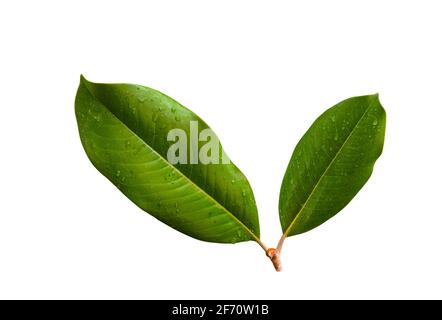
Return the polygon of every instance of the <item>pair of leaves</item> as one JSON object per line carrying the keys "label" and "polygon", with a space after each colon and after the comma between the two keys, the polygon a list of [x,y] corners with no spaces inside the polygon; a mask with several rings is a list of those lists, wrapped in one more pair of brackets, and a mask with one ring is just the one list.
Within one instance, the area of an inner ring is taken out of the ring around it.
{"label": "pair of leaves", "polygon": [[[192,112],[171,98],[155,90],[141,86],[126,84],[106,84],[92,83],[81,77],[75,103],[76,115],[82,144],[89,158],[96,168],[124,193],[129,199],[142,209],[173,228],[190,236],[204,241],[230,243],[253,240],[261,245],[257,210],[252,190],[245,176],[233,163],[222,164],[180,163],[172,165],[167,159],[168,150],[173,143],[166,138],[171,129],[181,129],[189,138],[192,134],[189,123],[196,122],[200,131],[209,128],[207,124]],[[320,225],[344,208],[363,186],[370,176],[375,162],[382,152],[385,131],[386,117],[377,95],[348,98],[324,112],[311,126],[295,148],[282,183],[279,205],[280,222],[285,237],[306,232]],[[202,148],[203,142],[198,141],[198,147]],[[220,145],[220,155],[225,153]]]}

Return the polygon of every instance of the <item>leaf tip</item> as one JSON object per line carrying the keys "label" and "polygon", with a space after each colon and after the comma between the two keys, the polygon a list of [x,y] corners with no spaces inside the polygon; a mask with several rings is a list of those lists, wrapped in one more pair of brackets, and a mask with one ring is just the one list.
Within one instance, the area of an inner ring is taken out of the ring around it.
{"label": "leaf tip", "polygon": [[382,105],[381,104],[379,96],[379,93],[375,93],[373,94],[372,94],[368,96],[370,100],[376,104]]}
{"label": "leaf tip", "polygon": [[379,93],[374,93],[372,96],[374,100],[379,101],[380,101],[379,97]]}
{"label": "leaf tip", "polygon": [[80,74],[80,82],[79,86],[81,87],[85,87],[88,91],[90,91],[90,87],[93,86],[93,83],[89,81],[85,78],[83,74]]}
{"label": "leaf tip", "polygon": [[88,82],[86,78],[85,78],[83,74],[80,74],[80,81],[81,83],[86,82]]}

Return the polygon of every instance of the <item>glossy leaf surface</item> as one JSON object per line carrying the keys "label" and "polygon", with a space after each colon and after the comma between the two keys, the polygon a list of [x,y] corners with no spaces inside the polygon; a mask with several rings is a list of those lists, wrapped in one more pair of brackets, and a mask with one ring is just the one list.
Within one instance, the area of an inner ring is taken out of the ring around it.
{"label": "glossy leaf surface", "polygon": [[[247,179],[233,163],[225,164],[220,163],[216,164],[189,163],[190,159],[185,163],[172,164],[166,160],[169,148],[176,141],[168,141],[167,136],[171,129],[180,129],[185,132],[188,143],[192,144],[190,128],[191,123],[196,123],[200,132],[208,128],[207,124],[192,112],[171,98],[155,90],[142,86],[126,84],[101,84],[89,82],[82,77],[75,101],[76,115],[82,144],[93,165],[139,207],[168,225],[190,236],[204,241],[230,243],[259,239],[259,225],[254,196]],[[201,150],[206,142],[197,140],[197,145]],[[224,154],[220,145],[220,157]]]}
{"label": "glossy leaf surface", "polygon": [[283,180],[280,195],[279,205],[280,221],[284,235],[289,236],[306,232],[318,226],[336,214],[347,205],[369,179],[375,162],[382,152],[384,140],[386,121],[386,114],[378,99],[378,95],[368,95],[348,99],[341,102],[324,112],[312,125],[298,143],[293,153]]}

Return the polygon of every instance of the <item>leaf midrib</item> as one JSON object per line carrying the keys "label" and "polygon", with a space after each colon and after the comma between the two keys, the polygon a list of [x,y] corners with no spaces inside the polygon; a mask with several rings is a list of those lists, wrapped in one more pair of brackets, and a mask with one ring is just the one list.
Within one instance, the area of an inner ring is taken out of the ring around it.
{"label": "leaf midrib", "polygon": [[368,111],[371,107],[373,102],[370,102],[370,103],[360,118],[352,129],[350,133],[343,143],[340,148],[327,167],[321,175],[314,187],[301,208],[297,213],[287,229],[286,230],[283,235],[283,237],[287,237],[295,224],[299,216],[301,216],[303,211],[310,200],[312,196],[315,192],[318,186],[321,184],[322,180],[326,175],[328,171],[329,170],[344,148],[346,144],[352,136],[360,122],[364,118]]}
{"label": "leaf midrib", "polygon": [[240,220],[226,208],[204,190],[190,179],[174,166],[169,163],[166,159],[154,149],[150,146],[136,133],[130,128],[115,114],[99,99],[90,91],[87,85],[87,80],[82,77],[82,81],[84,86],[91,96],[95,99],[102,105],[128,130],[132,133],[148,148],[164,162],[171,168],[176,171],[186,180],[191,184],[196,187],[197,191],[203,194],[220,207],[241,227],[251,235],[256,242],[260,243],[260,239]]}

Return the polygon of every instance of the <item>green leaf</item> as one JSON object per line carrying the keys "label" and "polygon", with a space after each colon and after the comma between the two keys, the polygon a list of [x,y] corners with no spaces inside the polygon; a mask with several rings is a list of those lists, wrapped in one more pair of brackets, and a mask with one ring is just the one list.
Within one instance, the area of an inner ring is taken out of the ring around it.
{"label": "green leaf", "polygon": [[[213,163],[207,164],[190,162],[192,158],[188,149],[184,155],[188,163],[178,163],[174,165],[167,161],[168,150],[176,141],[168,141],[167,136],[171,129],[182,129],[190,150],[191,138],[190,123],[197,124],[199,133],[208,128],[207,124],[192,112],[171,98],[155,90],[142,86],[127,84],[104,84],[92,83],[81,77],[75,103],[76,116],[82,144],[89,158],[95,167],[116,186],[135,204],[156,218],[179,231],[198,239],[211,242],[230,243],[252,240],[259,241],[259,225],[256,206],[252,190],[246,178],[233,163],[225,164],[221,163],[226,157],[222,147],[214,140],[219,148],[219,164]],[[198,141],[198,135],[195,140],[199,150],[204,149],[205,141]]]}
{"label": "green leaf", "polygon": [[296,146],[291,158],[282,183],[279,204],[280,222],[285,237],[306,232],[320,225],[343,209],[359,191],[370,177],[375,162],[382,152],[384,140],[386,121],[386,114],[380,103],[377,94],[346,99],[324,112],[311,126]]}

